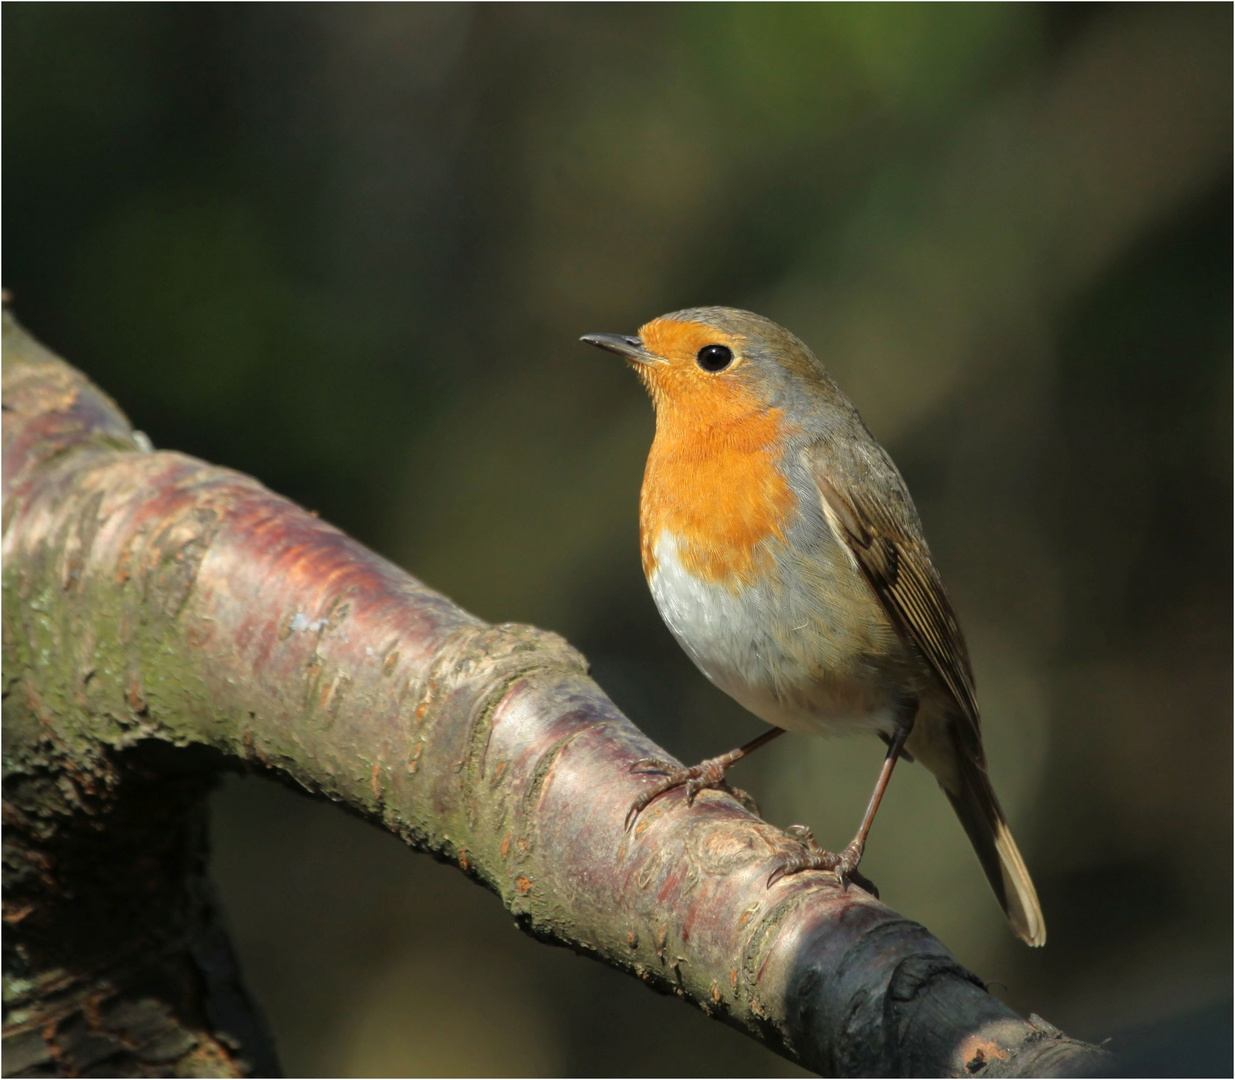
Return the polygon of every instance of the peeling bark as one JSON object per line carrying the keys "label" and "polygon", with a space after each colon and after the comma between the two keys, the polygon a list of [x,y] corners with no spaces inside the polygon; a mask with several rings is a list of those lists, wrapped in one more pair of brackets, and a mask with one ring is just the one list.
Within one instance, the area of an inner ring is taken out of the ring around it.
{"label": "peeling bark", "polygon": [[812,1070],[831,1075],[1075,1076],[1101,1068],[1104,1055],[1037,1020],[1025,1021],[992,996],[930,934],[855,887],[841,893],[827,874],[808,873],[764,885],[795,843],[724,794],[705,791],[689,809],[678,792],[656,801],[628,834],[622,820],[646,780],[628,772],[635,759],[662,756],[587,677],[585,660],[560,637],[524,625],[487,626],[331,526],[244,476],[172,452],[147,452],[116,406],[4,316],[4,552],[5,1072],[10,1075],[269,1075],[276,1068],[269,1038],[244,994],[209,891],[203,806],[213,778],[226,767],[262,771],[347,808],[489,886],[528,933],[594,957],[686,1000]]}

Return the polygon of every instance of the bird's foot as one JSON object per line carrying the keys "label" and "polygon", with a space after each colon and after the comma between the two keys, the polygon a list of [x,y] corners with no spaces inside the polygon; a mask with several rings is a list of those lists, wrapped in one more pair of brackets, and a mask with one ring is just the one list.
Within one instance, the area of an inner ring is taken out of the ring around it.
{"label": "bird's foot", "polygon": [[706,789],[723,790],[736,798],[749,810],[758,813],[754,800],[745,792],[730,785],[725,778],[726,769],[737,759],[730,753],[706,760],[692,767],[685,767],[659,759],[650,758],[637,761],[629,768],[632,773],[662,773],[664,778],[640,795],[631,806],[626,816],[625,827],[628,831],[643,810],[661,795],[678,787],[685,787],[687,805],[691,805],[699,792]]}
{"label": "bird's foot", "polygon": [[847,890],[849,883],[853,882],[876,898],[880,895],[875,885],[857,870],[863,854],[863,845],[856,839],[838,854],[821,849],[815,840],[812,831],[805,825],[791,825],[785,831],[802,845],[805,850],[801,855],[794,856],[771,872],[767,882],[769,888],[782,878],[808,870],[822,870],[834,873],[842,890]]}

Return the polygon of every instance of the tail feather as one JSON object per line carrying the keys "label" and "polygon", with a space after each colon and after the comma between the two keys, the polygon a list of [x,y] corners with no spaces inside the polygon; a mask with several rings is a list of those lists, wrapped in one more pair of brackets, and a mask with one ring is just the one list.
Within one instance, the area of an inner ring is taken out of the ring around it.
{"label": "tail feather", "polygon": [[959,767],[954,774],[955,791],[941,783],[976,852],[987,877],[1016,934],[1030,946],[1042,946],[1046,939],[1045,922],[1033,883],[1007,824],[985,769],[959,753]]}

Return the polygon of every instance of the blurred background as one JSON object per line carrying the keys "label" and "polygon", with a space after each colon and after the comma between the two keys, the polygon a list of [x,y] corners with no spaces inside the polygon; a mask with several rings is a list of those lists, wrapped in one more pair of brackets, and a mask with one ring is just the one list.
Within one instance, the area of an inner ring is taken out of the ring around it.
{"label": "blurred background", "polygon": [[[1230,5],[3,5],[4,283],[25,326],[100,383],[156,443],[246,471],[344,528],[485,619],[532,622],[565,634],[591,658],[596,679],[650,736],[687,762],[731,748],[763,728],[699,676],[662,626],[640,575],[636,499],[654,421],[644,393],[618,360],[576,343],[582,332],[629,332],[663,311],[716,302],[754,309],[790,327],[823,358],[907,475],[973,652],[993,775],[1043,898],[1051,942],[1034,952],[1013,940],[950,808],[922,769],[899,769],[863,865],[891,905],[925,924],[1016,1008],[1133,1055],[1144,1075],[1223,1075],[1231,1063],[1232,859],[1232,10]],[[523,938],[492,894],[367,826],[257,778],[232,778],[216,799],[216,875],[245,969],[291,1075],[800,1075],[747,1039],[594,963]],[[735,770],[773,823],[809,822],[825,844],[851,836],[882,758],[883,746],[790,737]]]}

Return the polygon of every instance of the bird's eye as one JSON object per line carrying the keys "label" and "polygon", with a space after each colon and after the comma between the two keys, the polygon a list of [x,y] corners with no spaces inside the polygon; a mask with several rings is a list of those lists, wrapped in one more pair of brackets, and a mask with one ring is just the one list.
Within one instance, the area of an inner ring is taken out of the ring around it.
{"label": "bird's eye", "polygon": [[729,366],[733,359],[732,351],[726,346],[718,344],[709,344],[700,349],[696,357],[698,365],[704,370],[710,372],[720,372]]}

